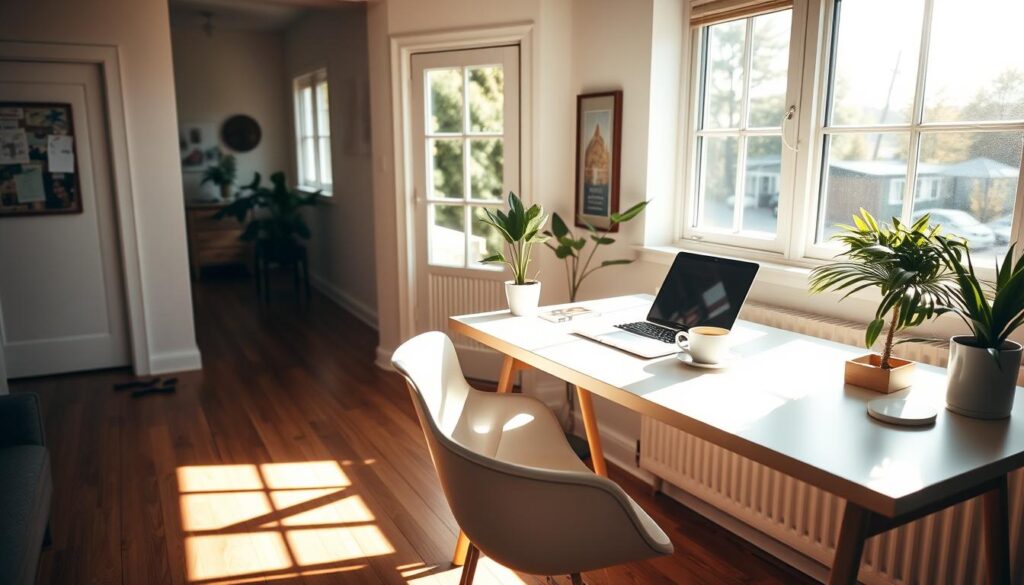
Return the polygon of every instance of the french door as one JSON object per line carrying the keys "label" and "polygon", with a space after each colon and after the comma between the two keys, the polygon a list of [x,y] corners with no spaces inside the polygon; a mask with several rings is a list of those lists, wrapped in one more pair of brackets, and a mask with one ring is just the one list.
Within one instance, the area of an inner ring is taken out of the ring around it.
{"label": "french door", "polygon": [[[495,229],[480,222],[486,210],[503,208],[509,191],[520,192],[520,136],[519,49],[516,45],[489,48],[417,54],[412,56],[412,131],[415,213],[415,314],[417,331],[446,330],[448,316],[499,309],[505,306],[503,282],[509,278],[504,266],[484,265],[479,260],[502,249],[502,239]],[[465,337],[452,335],[467,376],[480,379],[495,379],[499,370],[500,356]]]}

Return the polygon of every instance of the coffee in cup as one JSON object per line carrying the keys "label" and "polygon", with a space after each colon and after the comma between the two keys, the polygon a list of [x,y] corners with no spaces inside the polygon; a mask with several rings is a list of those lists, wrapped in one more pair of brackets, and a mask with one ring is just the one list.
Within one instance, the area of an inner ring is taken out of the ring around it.
{"label": "coffee in cup", "polygon": [[728,338],[729,330],[724,328],[711,326],[695,326],[686,331],[680,331],[676,337],[676,343],[682,351],[687,352],[695,362],[712,365],[720,363],[725,360],[728,352]]}

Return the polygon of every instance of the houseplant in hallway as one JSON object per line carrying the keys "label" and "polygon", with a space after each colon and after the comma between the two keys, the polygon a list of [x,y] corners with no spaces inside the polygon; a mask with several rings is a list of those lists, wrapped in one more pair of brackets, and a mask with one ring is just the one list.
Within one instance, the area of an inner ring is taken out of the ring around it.
{"label": "houseplant in hallway", "polygon": [[959,315],[971,331],[971,335],[959,335],[951,337],[948,367],[947,408],[956,413],[977,418],[994,419],[1008,417],[1012,411],[1018,374],[1021,365],[1022,345],[1007,338],[1024,323],[1024,257],[1013,263],[1014,246],[1011,246],[1001,264],[997,266],[995,283],[984,283],[978,279],[968,250],[948,244],[945,251],[949,266],[955,272],[957,285],[952,296],[952,303],[938,310]]}
{"label": "houseplant in hallway", "polygon": [[208,183],[212,183],[216,185],[220,188],[220,195],[222,200],[229,200],[232,195],[231,188],[233,187],[237,172],[237,162],[235,157],[229,154],[222,157],[218,164],[209,166],[204,173],[201,185]]}
{"label": "houseplant in hallway", "polygon": [[510,192],[508,198],[509,209],[507,214],[500,210],[484,209],[485,216],[481,221],[497,230],[506,243],[507,258],[502,251],[480,260],[485,263],[503,263],[509,265],[514,279],[505,282],[505,290],[510,311],[515,315],[524,316],[534,314],[539,302],[541,283],[534,279],[529,279],[527,272],[531,258],[533,245],[545,242],[547,238],[541,232],[547,218],[540,206],[535,204],[527,209],[515,193]]}
{"label": "houseplant in hallway", "polygon": [[863,289],[878,288],[882,296],[873,319],[867,326],[864,346],[871,348],[889,323],[881,354],[871,354],[846,361],[845,382],[889,394],[912,384],[914,362],[897,358],[892,355],[894,346],[913,339],[896,340],[895,335],[905,329],[919,325],[937,314],[938,307],[949,304],[955,277],[946,260],[946,251],[965,249],[962,240],[939,237],[941,226],[931,225],[929,216],[925,215],[909,226],[893,217],[892,224],[880,224],[866,211],[862,209],[860,215],[853,217],[854,226],[840,225],[842,231],[833,238],[844,244],[845,250],[839,254],[844,260],[820,266],[812,270],[809,281],[811,293],[819,293],[831,290],[844,293],[840,301]]}
{"label": "houseplant in hallway", "polygon": [[269,188],[261,185],[261,175],[256,172],[252,182],[241,189],[242,194],[235,200],[220,210],[214,217],[218,219],[233,215],[240,223],[248,221],[240,239],[244,241],[257,241],[274,260],[288,260],[301,246],[298,239],[309,239],[311,233],[301,213],[303,207],[315,205],[320,192],[305,194],[289,188],[284,172],[277,172],[270,176],[271,184]]}

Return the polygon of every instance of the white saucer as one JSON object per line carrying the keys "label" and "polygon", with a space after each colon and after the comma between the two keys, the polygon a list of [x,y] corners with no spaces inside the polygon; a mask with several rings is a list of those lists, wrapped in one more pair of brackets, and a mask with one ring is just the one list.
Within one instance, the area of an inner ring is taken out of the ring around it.
{"label": "white saucer", "polygon": [[918,401],[909,401],[903,398],[889,397],[872,400],[867,405],[868,414],[874,418],[887,423],[905,426],[921,426],[931,424],[937,419],[937,409],[925,403]]}
{"label": "white saucer", "polygon": [[692,367],[703,369],[717,370],[726,368],[731,360],[732,356],[727,356],[725,360],[714,364],[695,361],[689,353],[684,351],[676,354],[676,359],[685,364]]}

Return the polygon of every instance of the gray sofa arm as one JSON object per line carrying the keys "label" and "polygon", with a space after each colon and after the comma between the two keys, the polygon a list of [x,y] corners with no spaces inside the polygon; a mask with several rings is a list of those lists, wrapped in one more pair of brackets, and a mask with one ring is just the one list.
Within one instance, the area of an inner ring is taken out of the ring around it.
{"label": "gray sofa arm", "polygon": [[0,396],[0,447],[6,447],[18,445],[45,445],[39,399],[36,394],[28,393],[23,394]]}

